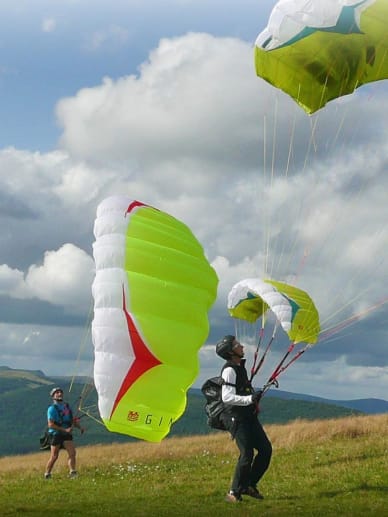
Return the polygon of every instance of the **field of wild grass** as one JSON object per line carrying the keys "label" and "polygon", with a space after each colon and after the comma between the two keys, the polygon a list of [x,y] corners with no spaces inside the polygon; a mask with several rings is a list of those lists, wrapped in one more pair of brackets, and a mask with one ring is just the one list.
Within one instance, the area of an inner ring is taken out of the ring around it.
{"label": "field of wild grass", "polygon": [[232,505],[224,501],[237,455],[237,449],[227,433],[217,433],[206,436],[167,438],[160,445],[143,442],[83,447],[78,448],[78,479],[67,478],[66,453],[62,451],[51,480],[44,480],[43,475],[48,452],[0,458],[0,516],[56,515],[117,516],[229,516],[338,516],[388,517],[388,415],[375,415],[319,421],[298,421],[285,425],[270,425],[265,428],[274,446],[273,461],[259,488],[266,497],[262,502],[245,497],[242,503]]}

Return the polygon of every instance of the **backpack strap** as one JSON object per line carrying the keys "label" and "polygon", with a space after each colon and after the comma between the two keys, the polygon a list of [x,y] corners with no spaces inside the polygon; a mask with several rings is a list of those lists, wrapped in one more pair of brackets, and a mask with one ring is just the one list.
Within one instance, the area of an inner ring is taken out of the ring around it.
{"label": "backpack strap", "polygon": [[64,403],[65,408],[68,409],[70,417],[71,425],[73,424],[73,413],[68,403]]}
{"label": "backpack strap", "polygon": [[[240,392],[243,388],[244,392],[249,386],[249,393],[239,393],[237,394],[244,395],[253,393],[253,391],[250,383],[248,379],[247,378],[247,383],[243,385],[241,383],[242,379],[240,379],[239,375],[240,369],[239,369],[239,365],[237,365],[231,361],[227,361],[222,368],[221,372],[221,376],[222,374],[223,370],[229,367],[233,369],[236,375],[236,384],[225,383],[225,385],[229,385],[235,387],[236,391],[240,390]],[[245,361],[246,360],[242,359],[240,366],[245,366]]]}
{"label": "backpack strap", "polygon": [[[221,376],[222,379],[222,374],[225,368],[229,367],[233,368],[237,376],[237,373],[234,367],[234,364],[229,362],[226,362],[222,368],[220,376]],[[230,383],[223,380],[223,381],[222,385],[234,387],[236,390],[237,386],[235,383]]]}
{"label": "backpack strap", "polygon": [[[58,406],[55,404],[51,404],[52,407],[54,407],[57,414],[57,416],[58,420],[55,420],[54,423],[59,426],[61,426],[63,421],[63,411],[59,410]],[[71,424],[73,423],[73,414],[71,409],[68,403],[65,402],[64,405],[64,409],[68,410],[69,412]]]}
{"label": "backpack strap", "polygon": [[62,415],[58,408],[56,404],[52,404],[48,407],[53,407],[55,410],[57,414],[57,420],[54,420],[54,422],[57,426],[61,426],[62,422]]}
{"label": "backpack strap", "polygon": [[[229,361],[228,361],[223,365],[220,376],[221,374],[221,377],[223,372],[226,368],[231,367],[235,372],[237,378],[237,371],[236,366],[233,362]],[[222,384],[231,386],[236,387],[236,384],[226,382],[225,380]]]}

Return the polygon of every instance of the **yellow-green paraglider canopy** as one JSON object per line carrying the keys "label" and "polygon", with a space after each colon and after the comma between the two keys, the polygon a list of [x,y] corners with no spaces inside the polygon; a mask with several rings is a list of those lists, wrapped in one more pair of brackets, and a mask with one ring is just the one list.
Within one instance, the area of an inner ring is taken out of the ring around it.
{"label": "yellow-green paraglider canopy", "polygon": [[[255,66],[257,75],[288,94],[309,114],[313,113],[323,107],[328,101],[353,92],[357,88],[367,83],[388,78],[388,2],[384,0],[367,0],[355,2],[353,6],[346,5],[341,1],[328,0],[280,0],[274,7],[268,27],[257,37],[255,48]],[[328,26],[324,16],[323,3],[326,11],[331,10],[336,21]],[[300,21],[303,14],[310,24],[304,27]],[[291,27],[282,36],[282,25]],[[291,36],[293,25],[298,28]]]}

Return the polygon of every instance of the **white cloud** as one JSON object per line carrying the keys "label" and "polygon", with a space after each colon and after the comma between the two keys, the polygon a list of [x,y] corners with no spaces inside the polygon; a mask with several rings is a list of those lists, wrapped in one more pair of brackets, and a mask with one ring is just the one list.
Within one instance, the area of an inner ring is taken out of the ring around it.
{"label": "white cloud", "polygon": [[[190,34],[177,38],[163,39],[139,70],[139,76],[128,76],[115,80],[107,77],[101,84],[81,90],[57,104],[57,117],[63,129],[59,152],[33,153],[10,148],[0,151],[0,197],[0,215],[4,221],[0,242],[6,260],[0,268],[0,293],[12,296],[35,296],[73,311],[89,303],[92,263],[87,251],[91,249],[93,223],[97,204],[110,194],[125,194],[163,209],[187,223],[202,243],[220,278],[217,303],[212,313],[212,333],[234,328],[226,310],[227,291],[242,277],[268,275],[293,282],[310,293],[319,308],[326,328],[367,309],[384,295],[388,266],[385,254],[388,238],[385,228],[387,218],[386,195],[388,180],[386,173],[387,143],[385,117],[380,116],[388,110],[387,96],[376,93],[366,104],[353,98],[342,106],[330,105],[311,120],[285,96],[254,76],[251,46],[234,38],[221,39],[205,34]],[[335,347],[317,347],[314,357],[329,361],[344,355],[350,373],[349,358],[366,363],[370,353],[371,365],[358,372],[377,376],[388,355],[357,341],[351,350],[346,348],[349,342],[344,335]],[[377,329],[369,314],[357,327],[352,336],[367,328],[371,342],[384,343],[388,335],[383,325]],[[290,368],[290,390],[301,391],[305,381],[295,379]],[[22,236],[23,255],[15,235]],[[42,334],[31,337],[30,342],[43,340]],[[326,389],[323,366],[320,387]],[[27,337],[25,332],[17,337],[21,342]],[[102,35],[95,45],[106,43]],[[312,143],[311,128],[315,131]]]}
{"label": "white cloud", "polygon": [[[235,281],[252,274],[277,277],[296,283],[310,292],[322,314],[322,319],[333,325],[355,313],[361,302],[369,306],[381,295],[388,266],[381,251],[387,247],[387,236],[384,230],[386,209],[382,198],[386,153],[382,121],[380,138],[357,135],[361,119],[376,124],[378,113],[387,103],[384,97],[372,99],[366,107],[356,98],[358,112],[348,102],[342,113],[333,104],[318,114],[314,123],[285,96],[254,76],[250,63],[251,47],[235,39],[219,39],[203,34],[190,34],[183,37],[162,41],[142,66],[138,77],[132,76],[113,81],[107,78],[100,86],[79,91],[75,97],[62,100],[57,107],[58,118],[64,129],[61,144],[70,154],[89,161],[124,163],[129,159],[138,165],[138,171],[132,178],[136,192],[147,194],[147,200],[183,218],[201,239],[211,258],[220,269],[219,312],[226,301],[227,291]],[[363,253],[354,253],[362,245]]]}
{"label": "white cloud", "polygon": [[85,50],[92,52],[98,51],[103,48],[116,49],[114,48],[120,47],[126,44],[128,40],[129,36],[129,31],[125,28],[118,25],[111,25],[106,28],[96,31],[88,37],[84,45]]}
{"label": "white cloud", "polygon": [[155,166],[154,180],[160,181],[160,163],[165,167],[169,164],[176,176],[177,172],[176,166],[192,161],[208,161],[213,159],[222,160],[225,169],[218,176],[230,172],[231,167],[235,169],[242,156],[241,152],[255,141],[258,111],[254,104],[240,102],[243,97],[253,99],[258,86],[252,74],[249,57],[251,50],[248,45],[237,40],[229,39],[220,40],[209,35],[190,34],[186,36],[170,40],[162,40],[158,48],[150,54],[150,60],[141,66],[141,75],[122,78],[115,82],[107,77],[99,87],[80,90],[75,97],[61,100],[57,107],[57,116],[64,129],[61,144],[73,155],[91,160],[118,159],[124,160],[134,154],[141,168]]}
{"label": "white cloud", "polygon": [[16,269],[11,268],[5,264],[0,265],[0,294],[8,294],[16,292],[21,289],[24,281],[24,276],[23,272]]}
{"label": "white cloud", "polygon": [[117,179],[117,175],[108,170],[103,170],[97,171],[96,169],[90,168],[86,163],[70,163],[67,169],[63,173],[60,184],[53,188],[53,192],[69,207],[75,204],[79,204],[80,200],[87,203],[98,198],[101,189],[106,183]]}
{"label": "white cloud", "polygon": [[296,391],[300,393],[308,393],[334,399],[370,398],[379,398],[386,399],[386,395],[388,388],[388,367],[375,367],[350,365],[345,356],[342,355],[332,361],[306,364],[300,363],[288,371],[283,383],[287,383],[287,387],[283,387],[289,391]]}
{"label": "white cloud", "polygon": [[3,222],[3,230],[0,235],[0,243],[2,251],[2,261],[12,269],[19,269],[25,271],[28,266],[41,260],[45,251],[60,248],[64,243],[73,242],[91,252],[92,233],[96,207],[100,200],[111,193],[124,191],[127,187],[130,167],[112,169],[94,168],[85,163],[72,160],[66,152],[58,151],[43,153],[23,151],[12,148],[0,150],[0,168],[2,172],[0,179],[0,216]]}
{"label": "white cloud", "polygon": [[46,33],[54,32],[56,28],[57,24],[57,22],[55,18],[46,18],[42,20],[42,23],[41,27],[43,32],[48,32]]}
{"label": "white cloud", "polygon": [[39,266],[36,265],[30,266],[25,280],[28,290],[40,299],[44,300],[57,305],[74,308],[85,307],[90,300],[90,293],[91,285],[94,275],[94,264],[92,258],[83,251],[71,244],[66,244],[56,251],[49,251],[45,253],[43,264]]}
{"label": "white cloud", "polygon": [[64,244],[61,248],[55,251],[46,251],[42,265],[31,265],[26,275],[17,269],[13,270],[6,265],[0,265],[0,294],[6,294],[14,298],[23,299],[36,298],[57,305],[65,307],[69,312],[76,313],[80,310],[84,310],[90,302],[91,296],[91,286],[94,275],[94,263],[91,257],[82,250],[71,244]]}

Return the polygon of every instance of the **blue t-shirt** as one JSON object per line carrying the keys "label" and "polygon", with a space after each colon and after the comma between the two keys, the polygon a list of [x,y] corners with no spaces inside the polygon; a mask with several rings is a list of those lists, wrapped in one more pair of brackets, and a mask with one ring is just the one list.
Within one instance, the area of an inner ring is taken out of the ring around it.
{"label": "blue t-shirt", "polygon": [[[69,428],[72,424],[73,420],[72,411],[67,403],[56,402],[49,406],[47,412],[47,416],[48,420],[51,420],[64,429]],[[48,432],[58,434],[60,431],[49,428]]]}

